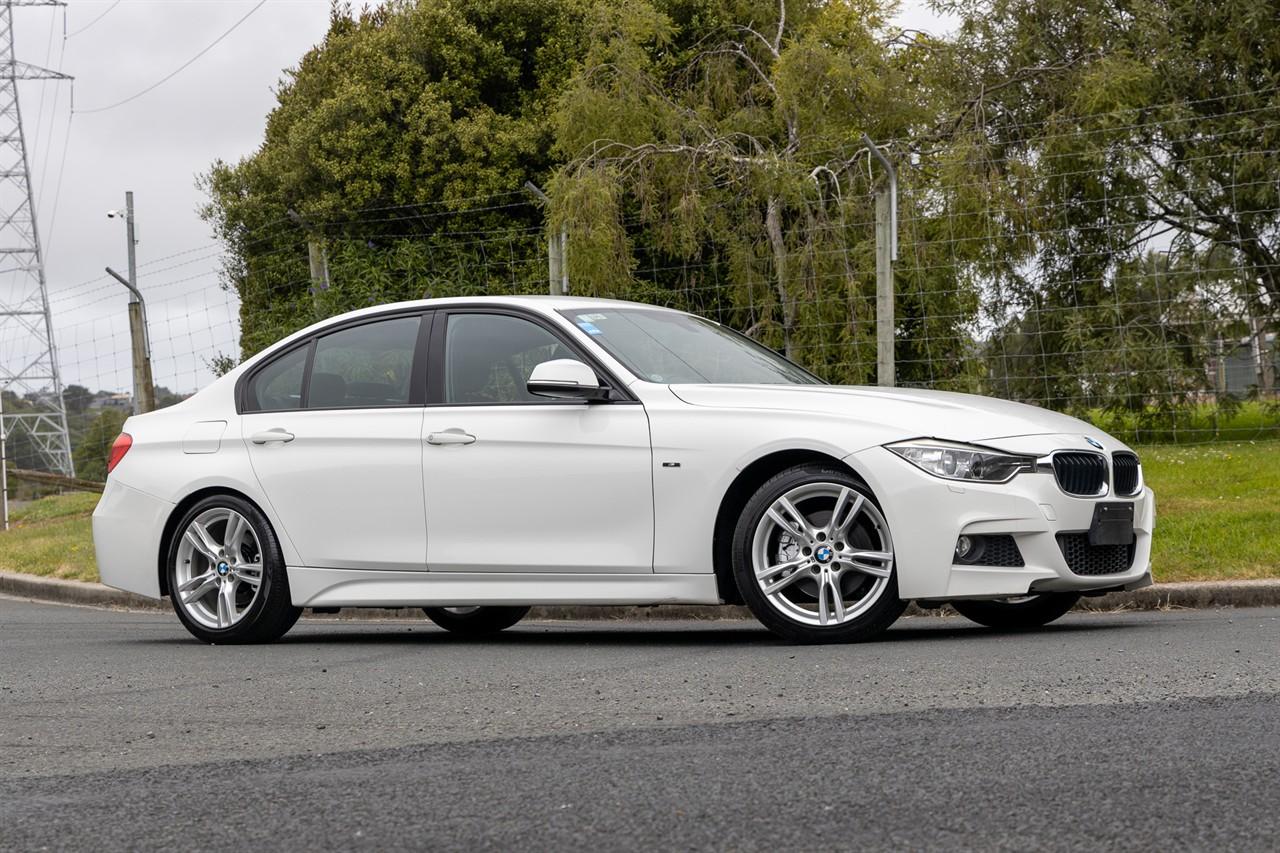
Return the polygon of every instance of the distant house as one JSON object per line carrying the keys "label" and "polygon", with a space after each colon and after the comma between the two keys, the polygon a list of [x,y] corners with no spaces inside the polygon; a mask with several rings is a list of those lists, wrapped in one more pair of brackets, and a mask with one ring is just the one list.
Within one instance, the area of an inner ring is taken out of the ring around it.
{"label": "distant house", "polygon": [[116,410],[129,412],[133,411],[133,399],[131,394],[126,392],[113,393],[109,392],[98,392],[88,406],[88,410]]}
{"label": "distant house", "polygon": [[1276,333],[1265,333],[1234,339],[1219,339],[1215,347],[1217,354],[1207,366],[1215,391],[1220,394],[1227,393],[1239,398],[1256,394],[1267,400],[1276,394],[1276,377],[1280,370],[1280,348],[1277,344]]}

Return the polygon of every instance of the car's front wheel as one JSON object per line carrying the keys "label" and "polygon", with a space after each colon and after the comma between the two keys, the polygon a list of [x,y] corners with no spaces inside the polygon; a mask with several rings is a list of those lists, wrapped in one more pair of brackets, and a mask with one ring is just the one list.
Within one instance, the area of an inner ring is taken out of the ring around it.
{"label": "car's front wheel", "polygon": [[284,562],[278,541],[266,517],[250,502],[232,495],[215,495],[197,502],[180,519],[168,547],[168,587],[173,607],[183,625],[203,642],[222,644],[264,643],[274,641],[288,631],[301,615],[301,608],[292,607]]}
{"label": "car's front wheel", "polygon": [[960,600],[952,602],[952,606],[963,616],[983,626],[1003,630],[1027,630],[1042,627],[1066,614],[1080,598],[1080,594],[1065,592],[1039,594],[996,600]]}
{"label": "car's front wheel", "polygon": [[465,607],[427,607],[423,609],[430,620],[440,627],[451,632],[471,636],[482,636],[496,633],[516,625],[531,609],[526,606],[467,606]]}
{"label": "car's front wheel", "polygon": [[868,488],[846,471],[828,465],[806,464],[783,471],[762,485],[747,504],[736,525],[732,553],[736,582],[749,608],[766,627],[786,640],[805,643],[848,642],[868,639],[886,630],[901,614],[906,605],[898,597],[893,546],[887,522]]}

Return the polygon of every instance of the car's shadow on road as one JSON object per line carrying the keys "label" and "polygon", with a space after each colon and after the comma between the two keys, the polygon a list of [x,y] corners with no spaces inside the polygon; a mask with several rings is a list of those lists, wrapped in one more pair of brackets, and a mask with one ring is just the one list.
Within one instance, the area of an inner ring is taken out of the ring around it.
{"label": "car's shadow on road", "polygon": [[[362,626],[347,622],[324,623],[310,622],[277,642],[285,646],[347,644],[352,645],[385,645],[515,647],[520,648],[590,646],[633,647],[734,647],[738,646],[795,647],[753,623],[667,623],[657,621],[603,626],[588,623],[527,623],[497,634],[481,637],[467,637],[427,626],[409,628],[402,623]],[[1129,619],[1100,622],[1067,622],[1029,631],[997,631],[956,619],[930,620],[926,626],[910,618],[869,642],[876,645],[910,644],[936,642],[985,642],[997,637],[1022,642],[1050,642],[1073,636],[1105,632],[1142,630],[1147,626]]]}

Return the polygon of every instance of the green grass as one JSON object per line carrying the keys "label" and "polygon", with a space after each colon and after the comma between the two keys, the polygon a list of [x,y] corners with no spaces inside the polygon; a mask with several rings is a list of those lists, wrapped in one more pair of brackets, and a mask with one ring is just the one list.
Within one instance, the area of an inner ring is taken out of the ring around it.
{"label": "green grass", "polygon": [[[1153,563],[1157,581],[1266,578],[1280,578],[1280,441],[1255,441],[1186,446],[1163,445],[1140,448],[1146,481],[1157,494],[1157,519]],[[14,509],[12,530],[0,533],[0,569],[86,581],[97,580],[89,518],[99,496],[83,492],[43,498]]]}
{"label": "green grass", "polygon": [[1160,581],[1259,578],[1280,578],[1280,442],[1255,441],[1180,447],[1160,446],[1141,449],[1145,480],[1155,492],[1157,517],[1153,557],[1154,576]]}
{"label": "green grass", "polygon": [[1275,402],[1243,401],[1231,406],[1216,406],[1209,404],[1182,407],[1166,412],[1150,409],[1139,412],[1119,412],[1095,410],[1084,413],[1084,418],[1110,434],[1132,445],[1201,444],[1208,442],[1237,441],[1262,441],[1280,439],[1280,405]]}
{"label": "green grass", "polygon": [[90,516],[98,500],[98,494],[77,492],[47,497],[12,508],[11,529],[0,533],[0,569],[30,574],[85,581],[97,581],[98,575],[93,550]]}

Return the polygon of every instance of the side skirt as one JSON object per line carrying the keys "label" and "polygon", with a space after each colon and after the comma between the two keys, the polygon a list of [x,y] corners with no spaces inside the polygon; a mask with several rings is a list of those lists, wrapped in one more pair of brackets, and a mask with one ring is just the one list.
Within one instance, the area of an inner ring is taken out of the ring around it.
{"label": "side skirt", "polygon": [[372,607],[573,604],[602,605],[721,604],[714,574],[559,574],[455,573],[419,571],[392,571],[288,567],[292,605],[299,607]]}

